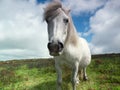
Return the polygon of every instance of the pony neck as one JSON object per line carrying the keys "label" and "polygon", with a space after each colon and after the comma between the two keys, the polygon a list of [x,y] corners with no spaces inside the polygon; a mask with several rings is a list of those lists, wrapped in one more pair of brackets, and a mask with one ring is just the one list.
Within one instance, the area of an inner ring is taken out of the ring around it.
{"label": "pony neck", "polygon": [[66,45],[67,44],[77,45],[77,41],[79,37],[77,33],[76,28],[75,29],[71,16],[70,18],[70,22],[68,28],[68,33],[66,41]]}

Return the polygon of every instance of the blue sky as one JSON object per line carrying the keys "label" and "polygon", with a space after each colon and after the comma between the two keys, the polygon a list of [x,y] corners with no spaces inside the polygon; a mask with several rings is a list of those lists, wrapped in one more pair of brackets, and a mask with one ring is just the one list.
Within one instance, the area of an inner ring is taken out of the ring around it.
{"label": "blue sky", "polygon": [[[48,51],[47,46],[46,46],[48,42],[47,28],[47,24],[43,21],[43,14],[44,10],[43,9],[50,0],[0,0],[0,60],[20,59],[31,58],[46,58],[50,57]],[[62,0],[62,4],[66,7],[71,9],[71,13],[73,20],[75,26],[77,30],[79,35],[83,37],[87,40],[92,54],[116,53],[120,53],[120,5],[119,0]]]}
{"label": "blue sky", "polygon": [[[76,28],[78,32],[83,33],[87,32],[90,28],[89,21],[89,20],[91,16],[91,14],[86,13],[84,14],[75,16],[74,14],[72,17],[73,21]],[[90,42],[92,37],[91,35],[90,35],[86,37],[85,37],[82,35],[81,34],[82,37],[86,38],[87,41]]]}

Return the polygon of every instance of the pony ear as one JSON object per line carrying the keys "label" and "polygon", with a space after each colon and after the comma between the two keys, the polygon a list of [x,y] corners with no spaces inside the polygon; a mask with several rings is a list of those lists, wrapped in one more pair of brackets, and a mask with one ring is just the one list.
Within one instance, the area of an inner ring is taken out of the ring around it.
{"label": "pony ear", "polygon": [[68,9],[66,10],[68,14],[71,12],[71,9]]}
{"label": "pony ear", "polygon": [[68,11],[69,14],[71,11],[71,9],[66,10]]}

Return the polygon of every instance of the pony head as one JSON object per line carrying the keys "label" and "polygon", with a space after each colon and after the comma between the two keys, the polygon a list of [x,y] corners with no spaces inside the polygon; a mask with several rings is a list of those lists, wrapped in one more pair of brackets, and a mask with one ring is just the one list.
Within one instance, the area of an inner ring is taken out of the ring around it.
{"label": "pony head", "polygon": [[68,32],[69,24],[70,23],[69,12],[71,10],[67,10],[63,8],[62,9],[62,4],[60,2],[56,1],[53,2],[49,4],[48,5],[45,9],[44,16],[45,21],[47,22],[48,29],[48,33],[49,41],[48,46],[47,44],[50,54],[50,55],[54,56],[58,56],[58,55],[62,54],[64,47]]}

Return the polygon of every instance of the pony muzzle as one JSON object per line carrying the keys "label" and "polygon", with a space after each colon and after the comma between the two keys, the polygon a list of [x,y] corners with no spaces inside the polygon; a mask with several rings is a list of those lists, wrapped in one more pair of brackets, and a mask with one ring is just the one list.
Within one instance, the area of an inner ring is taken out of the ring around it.
{"label": "pony muzzle", "polygon": [[62,43],[61,42],[55,43],[54,42],[52,43],[49,42],[47,46],[49,50],[49,54],[52,56],[59,56],[61,53],[64,47]]}

